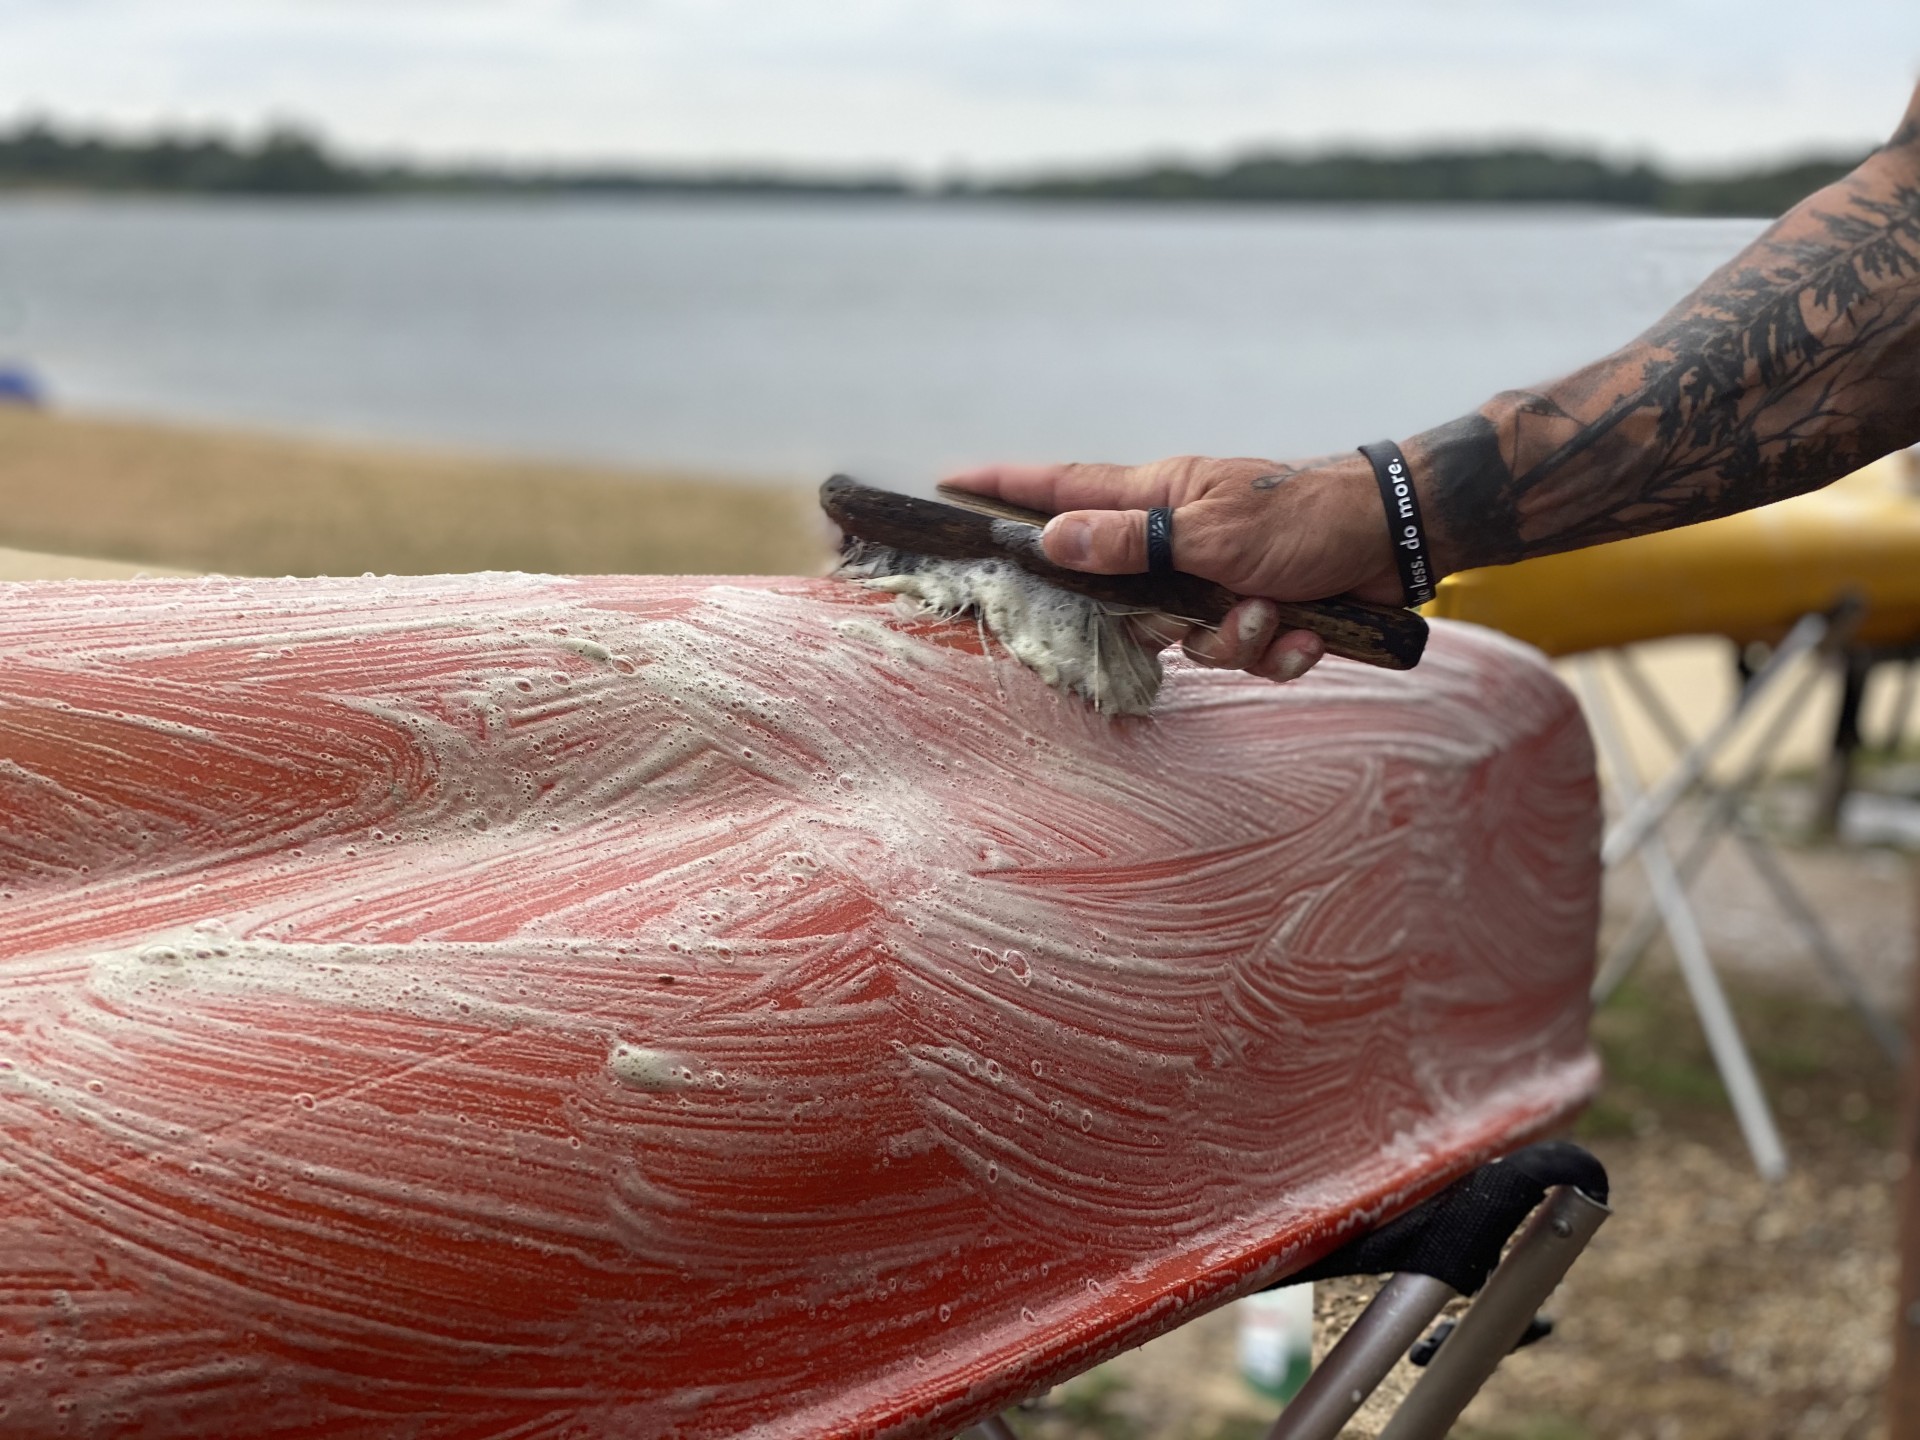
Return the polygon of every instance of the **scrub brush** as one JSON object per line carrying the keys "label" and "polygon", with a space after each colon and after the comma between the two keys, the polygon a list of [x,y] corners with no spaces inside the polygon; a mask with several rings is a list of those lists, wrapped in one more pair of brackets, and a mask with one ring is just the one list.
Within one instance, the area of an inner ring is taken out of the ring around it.
{"label": "scrub brush", "polygon": [[[945,616],[974,612],[1009,652],[1055,687],[1078,695],[1106,714],[1145,714],[1163,678],[1156,647],[1141,640],[1128,617],[1161,614],[1214,629],[1241,598],[1224,587],[1188,574],[1108,576],[1062,568],[1047,560],[1040,542],[1044,514],[949,490],[962,504],[949,504],[879,489],[838,474],[821,486],[821,507],[843,532],[839,575],[919,600],[927,610]],[[1405,669],[1417,664],[1428,636],[1425,620],[1411,611],[1351,599],[1277,603],[1282,627],[1312,630],[1330,653],[1388,668]]]}

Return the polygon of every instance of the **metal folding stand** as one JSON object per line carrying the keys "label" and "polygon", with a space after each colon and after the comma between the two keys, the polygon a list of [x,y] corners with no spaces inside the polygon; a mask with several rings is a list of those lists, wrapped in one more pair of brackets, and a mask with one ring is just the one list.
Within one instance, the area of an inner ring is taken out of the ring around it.
{"label": "metal folding stand", "polygon": [[[1610,869],[1634,855],[1660,827],[1679,800],[1701,782],[1722,750],[1729,744],[1762,698],[1771,693],[1801,657],[1822,647],[1833,627],[1828,615],[1814,614],[1803,617],[1742,689],[1726,715],[1701,738],[1686,748],[1670,771],[1655,786],[1629,803],[1619,821],[1609,830],[1603,842],[1603,863]],[[1611,708],[1597,684],[1590,683],[1593,671],[1591,660],[1582,668],[1599,711],[1611,718]],[[1629,779],[1633,773],[1630,766],[1624,776],[1615,776],[1616,783]],[[1776,745],[1785,732],[1783,728],[1773,739]]]}
{"label": "metal folding stand", "polygon": [[[1686,894],[1684,883],[1663,838],[1651,827],[1635,843],[1654,903],[1670,938],[1688,992],[1758,1172],[1769,1181],[1783,1177],[1788,1166],[1784,1145]],[[1591,668],[1583,667],[1580,677],[1588,717],[1616,790],[1631,815],[1644,798],[1634,777],[1631,758],[1615,726],[1604,695]]]}
{"label": "metal folding stand", "polygon": [[[1676,763],[1658,784],[1643,792],[1611,702],[1599,681],[1597,658],[1583,662],[1576,678],[1621,816],[1603,842],[1603,861],[1609,870],[1637,856],[1647,877],[1651,897],[1599,966],[1594,987],[1596,1001],[1603,1000],[1624,980],[1660,928],[1665,929],[1757,1170],[1768,1180],[1779,1178],[1788,1166],[1784,1146],[1685,891],[1724,835],[1732,834],[1766,889],[1889,1058],[1899,1063],[1906,1046],[1900,1031],[1871,1000],[1814,909],[1745,815],[1745,800],[1764,773],[1821,678],[1819,666],[1802,667],[1789,687],[1798,660],[1814,655],[1841,656],[1859,616],[1859,605],[1847,602],[1830,615],[1805,616],[1742,689],[1735,703],[1707,735],[1690,744],[1675,716],[1627,652],[1613,652],[1613,663],[1625,688],[1677,755]],[[1709,779],[1712,766],[1764,700],[1784,690],[1785,695],[1731,784],[1715,785]],[[1676,863],[1661,830],[1681,801],[1698,790],[1707,802],[1698,831]]]}
{"label": "metal folding stand", "polygon": [[[1391,1272],[1385,1284],[1309,1378],[1269,1431],[1268,1440],[1333,1440],[1404,1355],[1425,1369],[1382,1433],[1382,1440],[1440,1440],[1508,1353],[1551,1329],[1536,1314],[1609,1214],[1607,1175],[1595,1157],[1567,1142],[1544,1142],[1480,1168],[1443,1192],[1281,1283],[1288,1285],[1342,1276]],[[1457,1324],[1445,1324],[1421,1340],[1449,1302],[1478,1295]],[[1017,1431],[998,1416],[969,1432],[986,1440],[1016,1440]]]}
{"label": "metal folding stand", "polygon": [[[1382,1432],[1381,1440],[1441,1440],[1505,1356],[1528,1341],[1537,1313],[1607,1217],[1609,1190],[1605,1169],[1589,1153],[1567,1142],[1544,1142],[1483,1167],[1420,1207],[1301,1273],[1287,1283],[1392,1269],[1392,1276],[1311,1375],[1268,1433],[1268,1440],[1333,1440],[1447,1304],[1463,1296],[1478,1296],[1456,1324],[1435,1332],[1412,1357],[1425,1368]],[[1532,1214],[1516,1240],[1513,1232]]]}
{"label": "metal folding stand", "polygon": [[[1677,866],[1682,884],[1690,882],[1700,871],[1723,836],[1731,836],[1787,920],[1892,1064],[1904,1064],[1908,1040],[1899,1025],[1873,1000],[1810,901],[1745,813],[1744,801],[1764,776],[1767,764],[1820,675],[1809,668],[1784,703],[1733,781],[1721,786],[1704,786],[1708,803],[1697,830]],[[1638,962],[1660,927],[1659,907],[1648,901],[1617,940],[1596,972],[1595,1001],[1604,1001]],[[1679,754],[1688,743],[1676,716],[1627,651],[1614,654],[1617,673],[1667,744]]]}

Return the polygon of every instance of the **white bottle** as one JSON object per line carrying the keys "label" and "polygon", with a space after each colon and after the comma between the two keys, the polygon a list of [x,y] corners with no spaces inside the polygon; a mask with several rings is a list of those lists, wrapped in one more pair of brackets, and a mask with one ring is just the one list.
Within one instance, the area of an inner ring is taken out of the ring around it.
{"label": "white bottle", "polygon": [[1312,1365],[1313,1329],[1313,1286],[1308,1282],[1246,1296],[1235,1303],[1238,1330],[1237,1347],[1239,1369],[1244,1379],[1261,1394],[1282,1401],[1291,1399],[1303,1385]]}

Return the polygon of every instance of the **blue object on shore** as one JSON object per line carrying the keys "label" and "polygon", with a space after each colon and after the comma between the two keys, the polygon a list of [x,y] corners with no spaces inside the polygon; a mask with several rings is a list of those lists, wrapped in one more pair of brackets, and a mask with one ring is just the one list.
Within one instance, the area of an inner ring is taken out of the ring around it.
{"label": "blue object on shore", "polygon": [[39,408],[45,404],[46,396],[41,384],[32,372],[23,366],[0,363],[0,405],[17,405],[34,408]]}

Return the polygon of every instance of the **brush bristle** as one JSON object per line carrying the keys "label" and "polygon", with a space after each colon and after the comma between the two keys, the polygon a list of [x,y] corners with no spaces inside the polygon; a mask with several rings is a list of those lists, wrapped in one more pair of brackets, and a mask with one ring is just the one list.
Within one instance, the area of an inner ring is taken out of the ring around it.
{"label": "brush bristle", "polygon": [[1052,686],[1083,698],[1104,715],[1148,714],[1164,676],[1155,650],[1139,641],[1125,616],[1096,601],[1067,591],[1000,559],[946,560],[849,539],[836,573],[874,588],[890,591],[917,602],[922,610],[948,618],[974,613],[1008,652]]}

